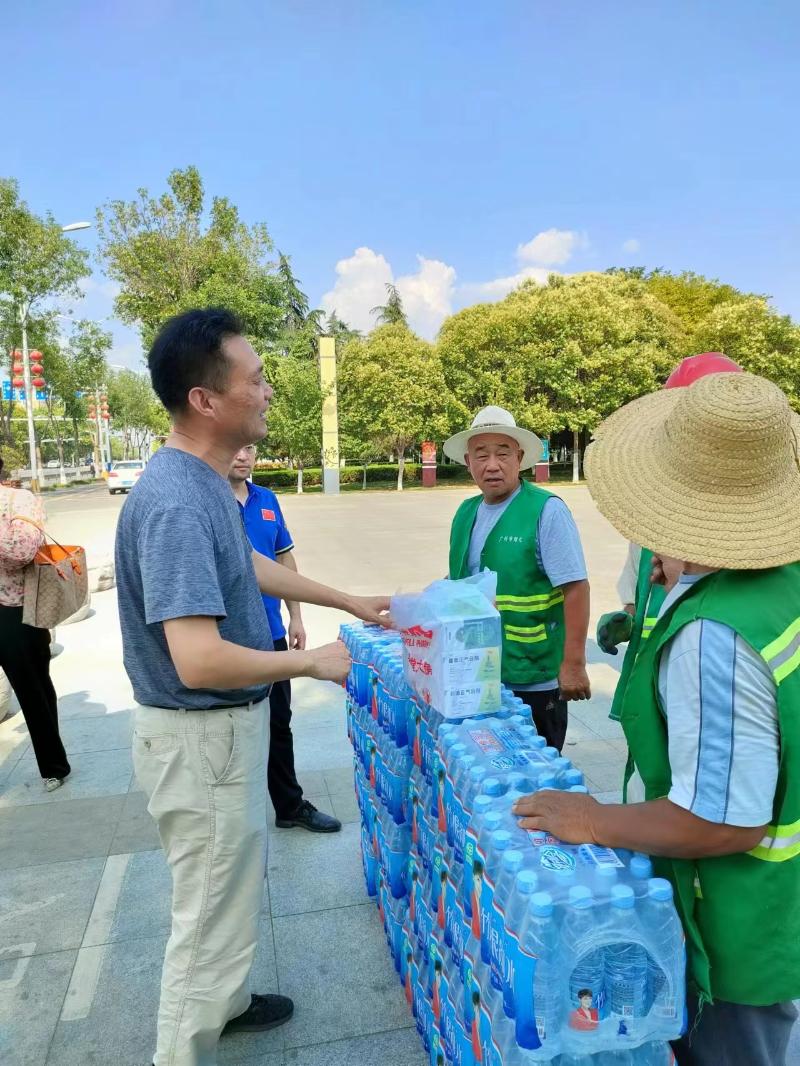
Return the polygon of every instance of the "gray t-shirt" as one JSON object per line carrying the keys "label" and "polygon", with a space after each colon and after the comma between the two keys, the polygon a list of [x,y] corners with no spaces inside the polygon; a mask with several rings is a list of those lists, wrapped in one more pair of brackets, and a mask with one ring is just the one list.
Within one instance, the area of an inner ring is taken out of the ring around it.
{"label": "gray t-shirt", "polygon": [[233,690],[190,690],[181,683],[169,653],[162,622],[182,617],[209,616],[216,619],[223,639],[254,650],[271,650],[272,642],[240,512],[228,481],[201,460],[181,450],[164,447],[153,456],[122,510],[117,529],[115,559],[124,664],[139,704],[190,710],[220,709],[266,698],[267,685]]}

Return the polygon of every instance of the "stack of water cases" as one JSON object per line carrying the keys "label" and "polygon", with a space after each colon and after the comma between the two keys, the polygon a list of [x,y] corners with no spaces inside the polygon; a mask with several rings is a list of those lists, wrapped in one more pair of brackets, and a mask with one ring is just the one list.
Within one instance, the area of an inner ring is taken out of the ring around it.
{"label": "stack of water cases", "polygon": [[340,631],[354,661],[347,685],[347,724],[354,750],[355,788],[361,814],[361,843],[367,893],[376,900],[395,967],[432,1066],[521,1066],[540,1062],[569,1066],[665,1066],[674,1061],[666,1041],[679,1037],[684,1025],[685,943],[668,882],[654,877],[647,856],[585,845],[567,845],[544,833],[521,831],[511,809],[518,797],[542,787],[585,792],[582,773],[535,732],[528,709],[509,690],[503,689],[498,710],[466,719],[446,719],[411,692],[405,679],[402,642],[398,634],[353,623]]}

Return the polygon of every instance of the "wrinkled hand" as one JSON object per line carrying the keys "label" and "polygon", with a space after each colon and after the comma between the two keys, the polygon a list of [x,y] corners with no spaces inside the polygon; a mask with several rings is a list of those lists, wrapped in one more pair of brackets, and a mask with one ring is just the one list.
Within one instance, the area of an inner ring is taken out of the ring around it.
{"label": "wrinkled hand", "polygon": [[391,628],[391,622],[388,613],[391,598],[387,596],[351,596],[348,600],[348,612],[368,623],[381,625],[387,628]]}
{"label": "wrinkled hand", "polygon": [[598,645],[605,653],[614,655],[618,654],[617,646],[630,640],[633,626],[633,617],[625,611],[614,611],[602,615],[598,622],[596,633],[596,640]]}
{"label": "wrinkled hand", "polygon": [[298,617],[290,618],[288,630],[288,645],[290,650],[305,650],[307,642],[307,635],[303,625],[302,618]]}
{"label": "wrinkled hand", "polygon": [[558,679],[561,698],[566,701],[575,700],[587,700],[591,698],[591,687],[585,665],[564,662],[561,667]]}
{"label": "wrinkled hand", "polygon": [[521,819],[520,826],[528,830],[545,830],[565,843],[597,843],[592,826],[594,811],[599,805],[595,799],[587,794],[545,789],[519,799],[512,808],[513,813]]}
{"label": "wrinkled hand", "polygon": [[308,653],[310,658],[309,676],[319,680],[325,680],[340,683],[344,682],[350,669],[351,657],[344,644],[339,640],[312,650]]}

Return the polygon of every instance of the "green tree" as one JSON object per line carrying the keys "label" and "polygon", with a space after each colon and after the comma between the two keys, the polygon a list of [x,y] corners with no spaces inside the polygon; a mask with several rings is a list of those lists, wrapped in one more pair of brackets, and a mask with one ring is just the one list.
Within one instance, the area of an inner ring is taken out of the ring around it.
{"label": "green tree", "polygon": [[398,490],[402,490],[405,455],[410,447],[428,438],[439,441],[447,436],[453,424],[463,416],[463,408],[455,402],[445,382],[440,361],[432,345],[418,337],[401,324],[378,326],[366,339],[354,339],[343,346],[338,372],[340,421],[345,439],[360,442],[360,447],[377,446],[395,452],[398,460]]}
{"label": "green tree", "polygon": [[385,305],[378,305],[372,308],[370,313],[376,316],[376,325],[397,325],[408,326],[407,317],[405,313],[399,291],[393,283],[387,283],[385,287],[387,292],[387,299]]}
{"label": "green tree", "polygon": [[474,307],[458,313],[443,325],[437,344],[447,381],[456,397],[472,411],[491,402],[510,408],[521,425],[543,434],[563,429],[573,432],[573,478],[578,480],[580,465],[580,436],[621,405],[642,394],[657,388],[679,356],[683,335],[680,323],[668,308],[647,291],[644,282],[624,276],[586,274],[567,277],[551,275],[546,286],[528,282],[497,304]]}
{"label": "green tree", "polygon": [[169,431],[169,419],[153,390],[148,375],[127,369],[116,372],[110,379],[108,388],[109,408],[114,427],[123,433],[123,455],[124,459],[141,457],[145,443],[149,435],[161,435]]}
{"label": "green tree", "polygon": [[745,294],[729,284],[688,271],[673,273],[660,268],[648,271],[643,267],[613,268],[606,273],[644,282],[649,292],[671,309],[680,321],[687,338],[688,347],[686,353],[694,352],[694,338],[712,311],[722,305],[740,302],[749,299],[751,294]]}
{"label": "green tree", "polygon": [[800,328],[789,316],[777,314],[763,298],[751,297],[735,302],[722,304],[713,309],[695,334],[695,345],[698,350],[714,350],[723,352],[746,370],[767,378],[777,384],[786,394],[795,410],[800,411]]}
{"label": "green tree", "polygon": [[303,492],[303,465],[311,461],[320,462],[322,434],[322,407],[324,396],[320,383],[317,363],[304,357],[289,355],[277,360],[272,377],[274,397],[270,407],[268,426],[268,445],[275,452],[286,455],[297,466],[298,474],[297,492]]}
{"label": "green tree", "polygon": [[169,192],[153,198],[145,188],[139,189],[136,201],[114,200],[98,210],[99,253],[108,275],[121,286],[114,309],[124,322],[138,327],[146,349],[164,319],[194,306],[224,305],[241,316],[248,334],[262,348],[276,345],[285,320],[284,283],[268,257],[273,245],[265,224],[248,225],[241,220],[237,209],[226,197],[214,197],[206,216],[203,182],[197,169],[193,166],[172,171],[168,178]]}

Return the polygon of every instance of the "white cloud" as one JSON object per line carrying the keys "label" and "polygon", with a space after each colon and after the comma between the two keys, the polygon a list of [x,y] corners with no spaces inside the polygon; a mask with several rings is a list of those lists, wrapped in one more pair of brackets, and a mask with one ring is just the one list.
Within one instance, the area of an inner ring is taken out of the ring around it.
{"label": "white cloud", "polygon": [[491,301],[500,300],[525,281],[532,279],[539,284],[545,284],[549,274],[554,272],[545,267],[527,267],[517,273],[512,275],[496,278],[486,282],[465,283],[459,287],[459,295],[468,300],[478,300]]}
{"label": "white cloud", "polygon": [[367,247],[359,247],[350,257],[337,261],[336,269],[337,278],[334,287],[322,296],[321,306],[327,314],[334,310],[341,319],[359,330],[368,331],[375,326],[375,317],[371,313],[372,308],[386,302],[386,284],[393,283],[398,287],[411,328],[423,336],[432,337],[445,317],[451,313],[456,276],[455,269],[441,261],[418,256],[419,269],[413,273],[396,277],[388,260],[382,255]]}
{"label": "white cloud", "polygon": [[526,243],[518,245],[516,254],[520,263],[544,266],[562,265],[570,259],[574,252],[586,244],[586,238],[574,231],[551,228],[539,233]]}
{"label": "white cloud", "polygon": [[622,249],[625,253],[633,254],[639,252],[641,245],[639,239],[635,238],[630,238],[623,242]]}

